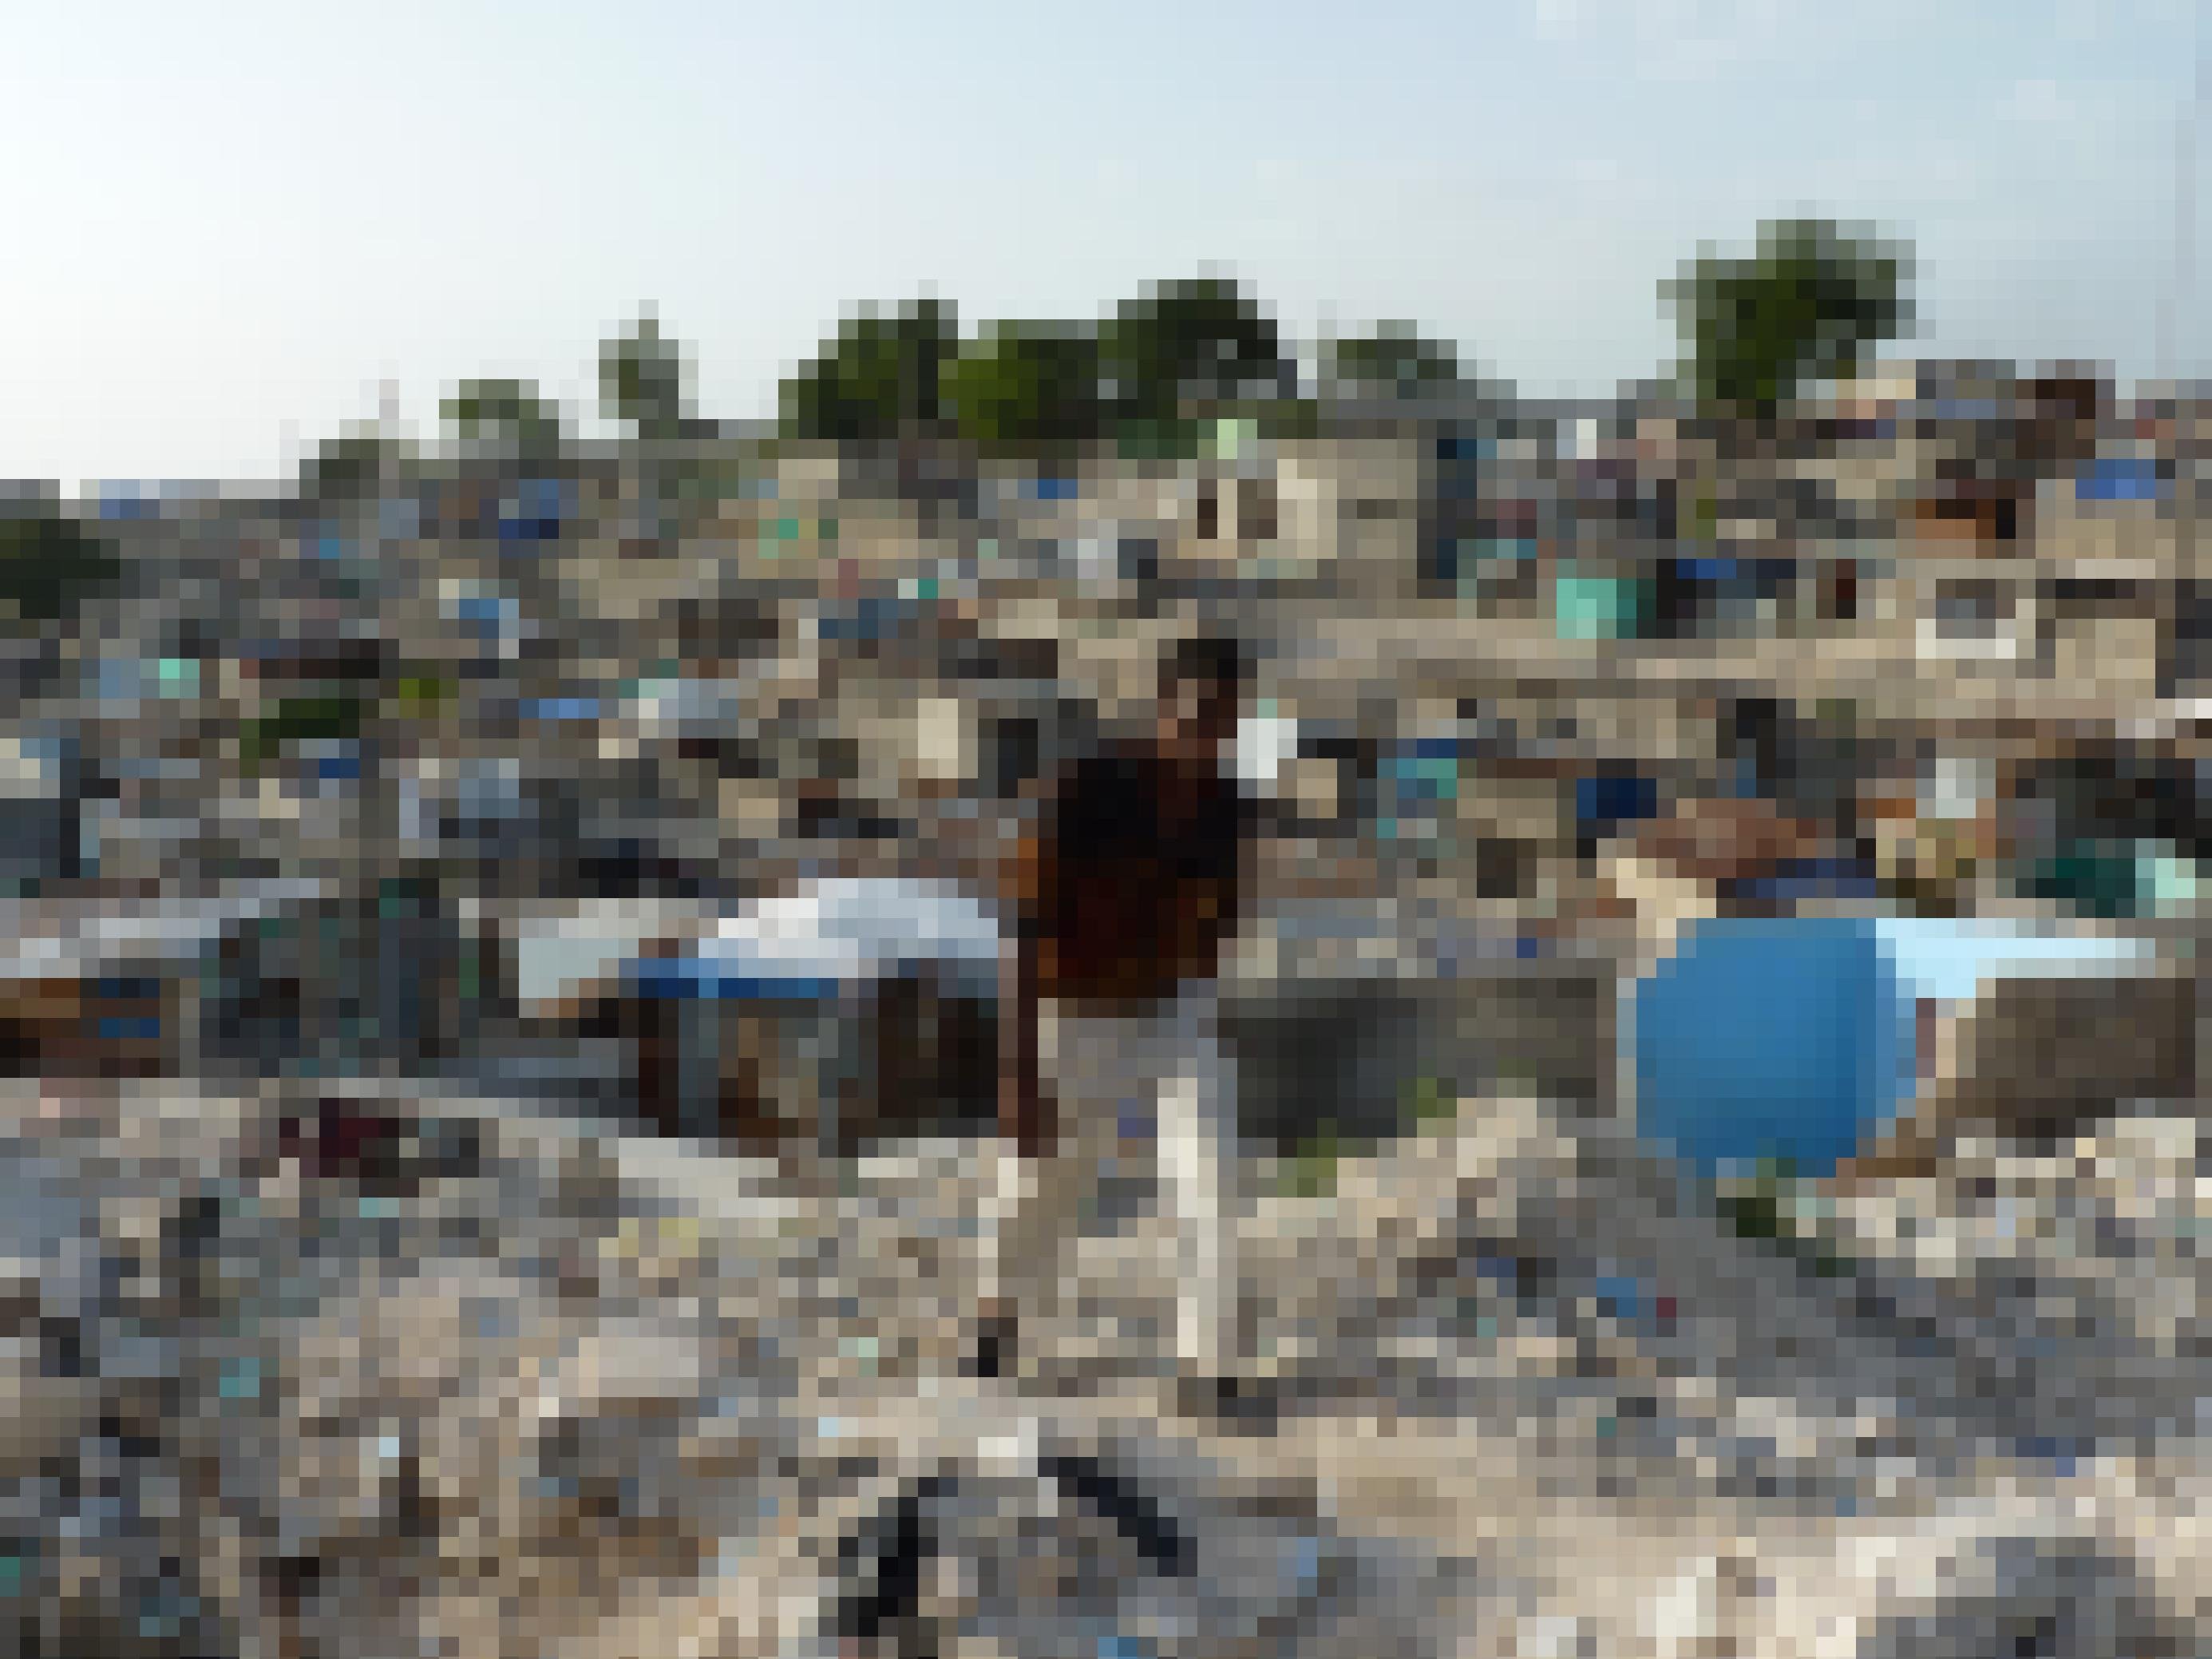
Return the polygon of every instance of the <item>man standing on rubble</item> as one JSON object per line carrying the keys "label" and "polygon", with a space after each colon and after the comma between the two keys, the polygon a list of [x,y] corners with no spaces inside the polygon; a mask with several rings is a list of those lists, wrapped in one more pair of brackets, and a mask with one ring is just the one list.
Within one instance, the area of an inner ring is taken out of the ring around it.
{"label": "man standing on rubble", "polygon": [[1206,635],[1185,641],[1163,662],[1152,732],[1144,739],[1111,743],[1064,775],[1016,862],[1001,999],[1000,1148],[993,1192],[978,1366],[986,1375],[1035,1373],[1034,1333],[1061,1307],[1068,1244],[1103,1152],[1128,1137],[1156,1137],[1163,1190],[1176,1220],[1176,1346],[1185,1404],[1210,1411],[1238,1403],[1236,1097],[1234,1072],[1219,1031],[1218,979],[1222,953],[1243,915],[1254,811],[1227,764],[1244,703],[1250,665],[1235,641]]}

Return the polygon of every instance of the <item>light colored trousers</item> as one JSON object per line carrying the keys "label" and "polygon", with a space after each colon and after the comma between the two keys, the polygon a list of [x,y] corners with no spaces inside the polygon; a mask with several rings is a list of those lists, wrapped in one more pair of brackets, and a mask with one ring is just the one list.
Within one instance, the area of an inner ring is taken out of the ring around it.
{"label": "light colored trousers", "polygon": [[[1073,1245],[1110,1162],[1156,1157],[1162,1198],[1176,1224],[1178,1357],[1190,1366],[1224,1370],[1237,1354],[1237,1265],[1235,1255],[1238,1175],[1235,1075],[1218,1030],[1217,985],[1198,981],[1153,1012],[1121,1018],[1077,1017],[1048,1003],[1040,1011],[1039,1065],[1061,1128],[1054,1158],[1025,1159],[1000,1141],[982,1206],[982,1295],[1011,1304],[1011,1310],[1052,1320],[1060,1310]],[[826,878],[749,906],[723,921],[697,954],[729,976],[811,987],[827,980],[851,989],[878,981],[886,973],[930,963],[982,994],[996,989],[1006,943],[1001,920],[981,899],[942,884],[893,878]]]}
{"label": "light colored trousers", "polygon": [[1123,1017],[1080,1016],[1044,1006],[1039,1034],[1040,1072],[1056,1106],[1060,1132],[1053,1157],[1023,1158],[1006,1142],[996,1143],[994,1177],[984,1200],[984,1295],[1002,1297],[1029,1322],[1056,1317],[1066,1305],[1073,1248],[1109,1167],[1118,1160],[1154,1158],[1161,1200],[1174,1224],[1177,1358],[1188,1368],[1218,1372],[1231,1367],[1237,1355],[1238,1269],[1236,1244],[1240,1194],[1234,1065],[1219,1032],[1218,988],[1205,981],[1152,1012]]}

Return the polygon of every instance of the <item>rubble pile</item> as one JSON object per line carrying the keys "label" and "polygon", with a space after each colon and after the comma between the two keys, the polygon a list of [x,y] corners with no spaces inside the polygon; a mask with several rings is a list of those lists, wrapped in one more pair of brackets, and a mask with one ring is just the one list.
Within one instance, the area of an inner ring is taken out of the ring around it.
{"label": "rubble pile", "polygon": [[1097,1217],[1084,1261],[1098,1367],[1087,1390],[1060,1398],[962,1376],[955,1324],[973,1268],[974,1160],[957,1141],[924,1142],[838,1168],[724,1157],[438,1103],[221,1101],[127,1084],[100,1100],[20,1090],[9,1100],[5,1619],[25,1654],[798,1654],[853,1650],[940,1654],[2193,1653],[2207,1589],[2194,1510],[2208,1484],[2197,1246],[2204,1212],[2193,1123],[2138,1118],[2051,1157],[1964,1143],[1939,1179],[1838,1199],[1803,1183],[1784,1231],[1849,1256],[1842,1271],[1733,1227],[1716,1188],[1530,1097],[1471,1097],[1410,1140],[1342,1162],[1334,1198],[1261,1197],[1249,1219],[1258,1325],[1285,1401],[1271,1430],[1178,1419],[1156,1381],[1161,1336],[1115,1263],[1147,1218]]}

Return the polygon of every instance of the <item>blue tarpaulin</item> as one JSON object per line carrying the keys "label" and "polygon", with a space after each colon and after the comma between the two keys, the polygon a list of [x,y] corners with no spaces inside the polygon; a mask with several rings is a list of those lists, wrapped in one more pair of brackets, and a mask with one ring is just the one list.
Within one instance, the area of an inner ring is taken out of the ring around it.
{"label": "blue tarpaulin", "polygon": [[630,994],[649,1000],[700,1000],[824,1001],[836,997],[842,982],[833,978],[724,972],[714,963],[692,958],[635,963],[624,974]]}
{"label": "blue tarpaulin", "polygon": [[1733,595],[1756,598],[1771,597],[1796,577],[1796,562],[1785,559],[1743,559],[1725,556],[1694,556],[1675,559],[1674,572],[1682,580]]}
{"label": "blue tarpaulin", "polygon": [[1633,1021],[1639,1132],[1708,1175],[1750,1166],[1761,1158],[1785,1159],[1800,1175],[1824,1176],[1899,1109],[1913,1079],[1913,1012],[1888,951],[1871,921],[1794,917],[1778,921],[1708,920],[1690,931],[1680,952],[1638,988]]}
{"label": "blue tarpaulin", "polygon": [[1386,761],[1382,769],[1393,798],[1404,811],[1419,803],[1440,802],[1456,799],[1459,765],[1455,749],[1446,749],[1443,753],[1423,755],[1409,748]]}
{"label": "blue tarpaulin", "polygon": [[892,638],[917,626],[922,612],[919,602],[892,596],[871,596],[837,607],[824,607],[817,623],[818,638],[825,641],[876,641]]}
{"label": "blue tarpaulin", "polygon": [[126,487],[110,490],[100,497],[98,516],[107,520],[135,521],[155,519],[160,516],[161,504],[158,496],[147,495]]}
{"label": "blue tarpaulin", "polygon": [[969,995],[996,994],[1003,937],[997,916],[976,898],[939,883],[872,878],[822,879],[793,894],[760,901],[722,921],[716,934],[682,957],[635,961],[623,969],[623,981],[640,996],[684,999],[821,1000],[846,989],[901,975],[934,969]]}
{"label": "blue tarpaulin", "polygon": [[1917,999],[1967,1000],[1992,977],[2117,969],[2150,953],[2145,940],[2111,936],[2055,934],[1978,920],[1795,918],[1763,921],[1709,919],[1688,932],[1677,955],[1636,988],[1632,1033],[1640,1133],[1707,1174],[1767,1158],[1790,1159],[1798,1175],[1822,1176],[1890,1120],[1908,1097],[1915,1079],[1914,1004]]}
{"label": "blue tarpaulin", "polygon": [[1656,780],[1626,773],[1607,773],[1577,779],[1576,786],[1576,815],[1579,827],[1587,833],[1609,834],[1620,823],[1646,820],[1657,816],[1659,803]]}
{"label": "blue tarpaulin", "polygon": [[2076,499],[2098,501],[2145,501],[2159,499],[2167,493],[2166,481],[2160,477],[2158,465],[2153,460],[2115,458],[2098,460],[2084,470],[2076,480]]}
{"label": "blue tarpaulin", "polygon": [[520,481],[514,495],[501,502],[498,526],[499,538],[503,543],[521,544],[558,539],[566,521],[572,515],[569,492],[560,480],[533,479]]}
{"label": "blue tarpaulin", "polygon": [[1455,736],[1433,736],[1411,738],[1401,743],[1397,750],[1398,758],[1407,761],[1432,762],[1456,761],[1468,751],[1466,740]]}
{"label": "blue tarpaulin", "polygon": [[546,721],[591,721],[600,718],[600,708],[596,697],[571,696],[528,700],[520,704],[519,712],[523,719]]}

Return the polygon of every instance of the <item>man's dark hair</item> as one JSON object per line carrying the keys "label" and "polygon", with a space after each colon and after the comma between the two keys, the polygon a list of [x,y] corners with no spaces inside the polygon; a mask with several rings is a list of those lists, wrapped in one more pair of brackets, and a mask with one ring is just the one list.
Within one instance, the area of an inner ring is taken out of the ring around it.
{"label": "man's dark hair", "polygon": [[1231,635],[1206,634],[1184,638],[1168,656],[1163,665],[1163,684],[1169,688],[1192,686],[1229,694],[1242,693],[1252,678],[1251,657],[1242,642]]}

